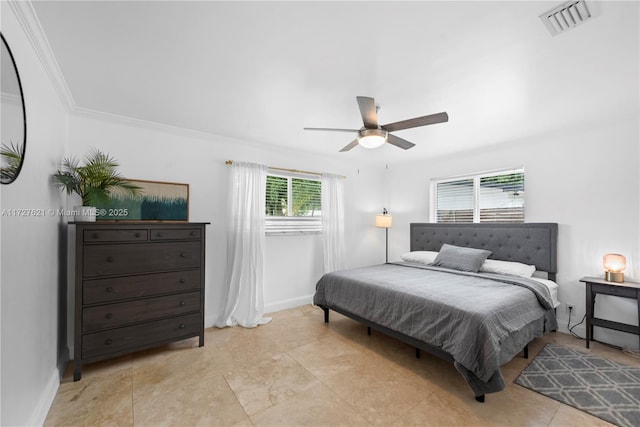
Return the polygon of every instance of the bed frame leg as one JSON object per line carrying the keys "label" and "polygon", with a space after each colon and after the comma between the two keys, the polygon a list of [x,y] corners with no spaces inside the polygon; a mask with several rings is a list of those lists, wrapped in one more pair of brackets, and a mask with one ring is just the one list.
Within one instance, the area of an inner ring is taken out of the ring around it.
{"label": "bed frame leg", "polygon": [[322,307],[322,308],[324,312],[324,323],[329,323],[329,309],[325,307]]}
{"label": "bed frame leg", "polygon": [[523,352],[524,352],[524,358],[526,359],[530,358],[528,356],[528,345],[529,344],[525,345]]}
{"label": "bed frame leg", "polygon": [[416,348],[415,351],[415,357],[419,359],[420,357],[421,359],[421,352],[419,348]]}
{"label": "bed frame leg", "polygon": [[367,333],[370,337],[371,333],[371,327],[369,326],[367,326]]}
{"label": "bed frame leg", "polygon": [[477,402],[484,403],[485,401],[485,395],[479,395],[481,396],[476,396],[475,399]]}

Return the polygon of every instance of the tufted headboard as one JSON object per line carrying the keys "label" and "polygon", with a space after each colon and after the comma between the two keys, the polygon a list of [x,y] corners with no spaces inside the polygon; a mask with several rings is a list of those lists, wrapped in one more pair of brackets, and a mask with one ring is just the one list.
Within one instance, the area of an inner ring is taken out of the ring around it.
{"label": "tufted headboard", "polygon": [[442,223],[411,223],[410,228],[410,251],[439,251],[442,244],[447,243],[452,245],[482,249],[491,251],[490,259],[519,262],[531,265],[535,265],[537,270],[549,273],[549,279],[554,280],[557,269],[557,235],[558,225],[554,223],[524,223],[520,224],[502,223],[447,224]]}

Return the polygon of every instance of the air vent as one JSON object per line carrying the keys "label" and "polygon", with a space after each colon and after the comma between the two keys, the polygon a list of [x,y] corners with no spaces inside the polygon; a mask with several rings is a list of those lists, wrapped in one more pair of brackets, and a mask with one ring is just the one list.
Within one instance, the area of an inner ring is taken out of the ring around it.
{"label": "air vent", "polygon": [[539,16],[552,36],[562,33],[592,18],[592,15],[584,1],[580,0],[565,3]]}

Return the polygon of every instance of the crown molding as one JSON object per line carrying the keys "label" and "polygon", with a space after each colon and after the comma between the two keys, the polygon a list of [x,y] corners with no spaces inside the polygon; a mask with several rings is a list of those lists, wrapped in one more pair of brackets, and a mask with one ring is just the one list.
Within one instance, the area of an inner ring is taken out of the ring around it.
{"label": "crown molding", "polygon": [[77,106],[71,112],[72,115],[89,118],[101,121],[105,121],[113,123],[153,130],[165,133],[169,133],[177,135],[207,140],[216,140],[227,137],[219,135],[164,124],[105,112]]}
{"label": "crown molding", "polygon": [[13,11],[17,18],[45,71],[49,78],[52,82],[57,93],[68,111],[73,111],[76,107],[75,102],[46,36],[31,2],[32,1],[6,0]]}

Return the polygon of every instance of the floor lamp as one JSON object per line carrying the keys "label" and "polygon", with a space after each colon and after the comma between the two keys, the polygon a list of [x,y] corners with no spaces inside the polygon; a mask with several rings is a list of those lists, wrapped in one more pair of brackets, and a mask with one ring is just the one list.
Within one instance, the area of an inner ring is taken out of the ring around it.
{"label": "floor lamp", "polygon": [[375,226],[381,228],[385,228],[385,242],[386,252],[385,263],[388,263],[388,230],[392,225],[392,216],[388,215],[388,211],[384,207],[382,214],[376,215],[376,221]]}

